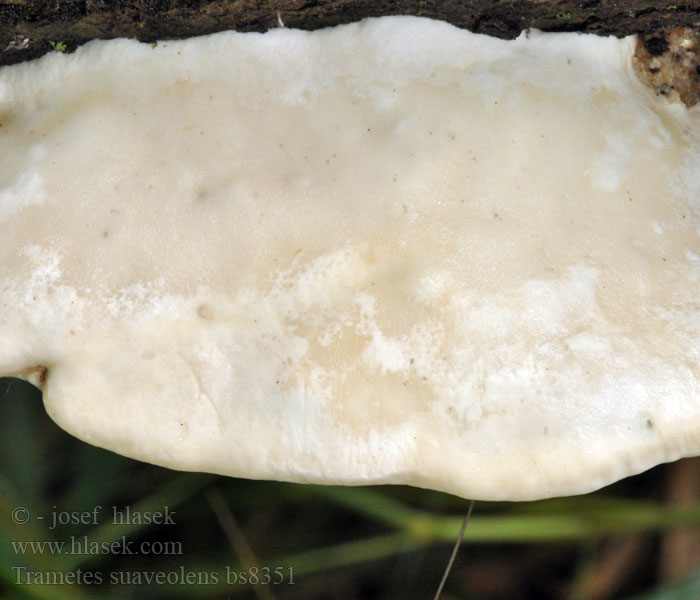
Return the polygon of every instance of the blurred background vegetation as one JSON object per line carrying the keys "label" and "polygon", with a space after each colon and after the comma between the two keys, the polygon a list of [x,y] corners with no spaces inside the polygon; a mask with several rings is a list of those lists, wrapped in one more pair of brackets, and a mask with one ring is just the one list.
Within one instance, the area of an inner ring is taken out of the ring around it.
{"label": "blurred background vegetation", "polygon": [[[45,414],[38,389],[18,380],[0,378],[0,599],[178,599],[431,599],[436,592],[469,502],[446,494],[400,486],[345,488],[243,480],[203,474],[176,472],[127,459],[77,441],[57,427]],[[700,461],[688,459],[656,468],[590,495],[525,503],[477,502],[457,559],[442,594],[442,599],[571,599],[698,600],[700,596]],[[163,514],[167,506],[170,523],[137,523],[137,515]],[[114,522],[113,509],[122,512],[131,510],[131,523]],[[62,547],[23,542],[64,542]],[[59,520],[84,521],[53,525],[54,514]]]}

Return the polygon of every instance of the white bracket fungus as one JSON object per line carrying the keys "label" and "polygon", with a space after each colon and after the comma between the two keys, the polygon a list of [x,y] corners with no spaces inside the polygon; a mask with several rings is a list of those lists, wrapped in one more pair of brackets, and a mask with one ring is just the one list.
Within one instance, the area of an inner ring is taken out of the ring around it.
{"label": "white bracket fungus", "polygon": [[524,499],[585,492],[659,463],[700,451],[700,112],[654,95],[632,73],[635,40],[532,32],[509,42],[471,34],[443,23],[414,18],[384,18],[311,33],[281,28],[262,34],[225,33],[152,46],[124,40],[89,43],[70,56],[53,53],[33,62],[0,69],[0,374],[31,377],[42,387],[47,410],[59,425],[80,438],[131,457],[179,469],[208,471],[246,477],[325,483],[405,483],[483,499]]}

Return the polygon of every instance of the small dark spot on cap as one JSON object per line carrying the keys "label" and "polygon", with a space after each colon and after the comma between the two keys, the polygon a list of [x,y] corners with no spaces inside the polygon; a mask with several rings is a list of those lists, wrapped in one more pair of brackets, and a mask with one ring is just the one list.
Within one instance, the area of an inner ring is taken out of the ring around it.
{"label": "small dark spot on cap", "polygon": [[644,46],[647,51],[653,56],[659,56],[665,53],[668,49],[668,43],[665,38],[661,37],[653,37],[644,41]]}
{"label": "small dark spot on cap", "polygon": [[38,387],[42,386],[46,382],[48,375],[48,368],[42,365],[34,365],[36,366],[29,367],[23,370],[20,375],[25,378],[31,383]]}
{"label": "small dark spot on cap", "polygon": [[210,309],[206,304],[203,304],[198,307],[197,312],[198,316],[203,319],[207,320],[211,320],[214,318]]}
{"label": "small dark spot on cap", "polygon": [[652,429],[654,428],[654,425],[652,420],[647,418],[646,423],[647,428]]}

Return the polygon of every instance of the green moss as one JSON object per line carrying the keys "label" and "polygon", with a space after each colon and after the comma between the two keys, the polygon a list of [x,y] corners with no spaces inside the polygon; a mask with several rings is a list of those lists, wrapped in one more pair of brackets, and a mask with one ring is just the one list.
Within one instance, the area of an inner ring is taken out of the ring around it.
{"label": "green moss", "polygon": [[67,45],[63,42],[61,42],[49,41],[49,43],[54,50],[58,52],[65,53],[67,50]]}
{"label": "green moss", "polygon": [[572,15],[570,12],[561,12],[557,13],[556,18],[559,20],[567,20],[571,19]]}

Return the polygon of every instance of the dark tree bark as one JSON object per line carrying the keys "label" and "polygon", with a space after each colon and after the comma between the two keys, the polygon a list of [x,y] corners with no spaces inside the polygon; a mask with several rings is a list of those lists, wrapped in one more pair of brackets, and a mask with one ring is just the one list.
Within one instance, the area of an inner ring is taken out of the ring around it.
{"label": "dark tree bark", "polygon": [[444,20],[466,29],[503,38],[514,38],[525,28],[534,28],[550,31],[578,31],[620,36],[636,33],[648,33],[663,27],[677,26],[696,27],[700,24],[700,0],[510,0],[159,0],[0,0],[0,64],[8,64],[34,58],[55,48],[70,51],[88,40],[127,37],[149,42],[161,39],[189,37],[229,29],[244,31],[262,31],[279,26],[278,12],[285,26],[310,30],[355,21],[366,17],[389,15],[417,15]]}

